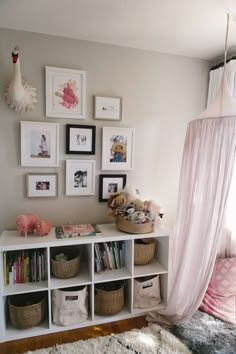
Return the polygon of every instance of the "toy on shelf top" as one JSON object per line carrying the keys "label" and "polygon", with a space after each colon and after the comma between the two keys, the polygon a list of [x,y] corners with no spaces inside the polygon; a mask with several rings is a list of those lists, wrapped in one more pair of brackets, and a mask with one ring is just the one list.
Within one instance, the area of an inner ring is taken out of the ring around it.
{"label": "toy on shelf top", "polygon": [[50,231],[52,227],[51,223],[48,221],[39,219],[38,215],[37,215],[33,213],[30,213],[26,214],[22,214],[17,216],[16,221],[16,225],[18,230],[21,231],[21,236],[26,236],[34,233],[41,236],[47,235]]}
{"label": "toy on shelf top", "polygon": [[[115,216],[116,223],[118,228],[124,231],[132,232],[130,228],[130,222],[133,224],[137,224],[141,225],[145,224],[144,232],[152,232],[154,228],[158,226],[163,215],[161,212],[161,206],[152,200],[145,200],[141,199],[140,195],[138,190],[128,186],[126,186],[120,193],[116,193],[112,194],[108,200],[108,206],[111,210],[111,213],[109,215]],[[139,227],[134,227],[135,232],[133,233],[138,233]],[[124,230],[124,225],[128,226],[128,230]],[[119,227],[121,222],[123,226]],[[142,232],[142,228],[140,228],[140,232]]]}

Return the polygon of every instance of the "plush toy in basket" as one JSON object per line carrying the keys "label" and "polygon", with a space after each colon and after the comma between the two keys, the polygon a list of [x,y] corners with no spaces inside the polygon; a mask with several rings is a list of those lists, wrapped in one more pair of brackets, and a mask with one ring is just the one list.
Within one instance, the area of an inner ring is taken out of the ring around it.
{"label": "plush toy in basket", "polygon": [[144,200],[140,198],[139,192],[135,189],[126,186],[120,193],[116,193],[112,194],[108,200],[108,207],[112,210],[111,214],[115,219],[116,224],[118,229],[125,232],[137,234],[153,232],[155,227],[159,224],[160,220],[163,216],[160,206],[152,200]]}

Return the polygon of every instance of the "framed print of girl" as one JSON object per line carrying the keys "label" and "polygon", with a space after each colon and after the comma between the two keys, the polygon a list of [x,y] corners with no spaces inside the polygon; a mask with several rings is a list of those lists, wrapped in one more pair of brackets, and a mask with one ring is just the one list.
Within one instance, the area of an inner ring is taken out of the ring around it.
{"label": "framed print of girl", "polygon": [[133,165],[134,135],[134,129],[131,128],[103,127],[103,135],[102,158],[102,170],[128,170],[133,169]]}
{"label": "framed print of girl", "polygon": [[49,117],[69,118],[86,119],[86,72],[78,70],[53,67],[46,67],[46,116]]}

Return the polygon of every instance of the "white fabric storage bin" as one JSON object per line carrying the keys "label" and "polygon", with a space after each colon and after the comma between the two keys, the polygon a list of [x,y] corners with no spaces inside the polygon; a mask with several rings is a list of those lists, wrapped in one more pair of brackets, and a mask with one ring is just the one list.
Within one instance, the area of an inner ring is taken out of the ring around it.
{"label": "white fabric storage bin", "polygon": [[134,279],[134,308],[148,308],[156,306],[161,302],[160,290],[160,286],[159,275],[155,275],[157,276],[151,276],[139,278]]}
{"label": "white fabric storage bin", "polygon": [[87,299],[88,295],[87,286],[80,286],[82,287],[77,287],[61,289],[56,289],[52,291],[52,302],[53,322],[59,325],[65,326],[79,323],[85,321],[88,317],[88,303]]}

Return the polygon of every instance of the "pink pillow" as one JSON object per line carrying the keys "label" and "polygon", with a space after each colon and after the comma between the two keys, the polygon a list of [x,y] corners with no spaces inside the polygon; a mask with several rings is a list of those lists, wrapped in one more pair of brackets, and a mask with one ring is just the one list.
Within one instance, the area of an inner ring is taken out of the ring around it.
{"label": "pink pillow", "polygon": [[212,275],[206,292],[203,299],[202,303],[199,308],[201,310],[210,314],[227,322],[231,323],[236,324],[236,256],[231,258],[218,258],[215,263]]}

